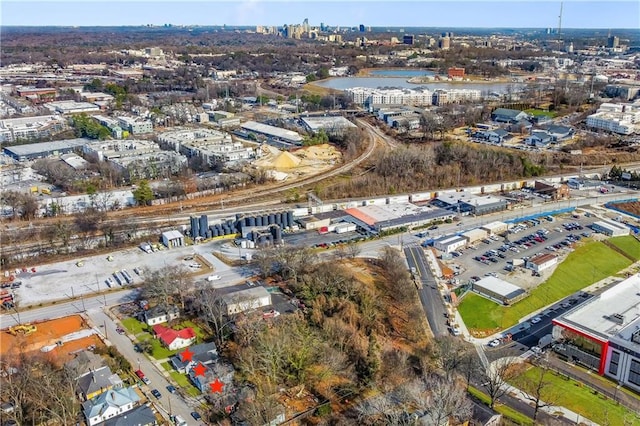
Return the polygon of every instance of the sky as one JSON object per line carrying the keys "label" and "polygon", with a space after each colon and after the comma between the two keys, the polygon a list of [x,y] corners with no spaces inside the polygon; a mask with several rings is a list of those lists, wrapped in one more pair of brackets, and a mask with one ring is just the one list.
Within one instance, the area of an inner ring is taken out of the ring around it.
{"label": "sky", "polygon": [[[318,26],[321,22],[333,26],[353,27],[360,24],[376,27],[462,27],[557,28],[561,1],[539,0],[535,1],[513,0],[491,1],[469,0],[407,0],[403,1],[383,0],[192,0],[181,1],[155,0],[109,0],[75,0],[69,1],[47,0],[1,0],[0,5],[0,24],[5,25],[48,26],[102,26],[157,25],[255,25],[280,26],[285,24],[300,23],[307,17],[311,26]],[[562,28],[640,28],[640,0],[587,1],[581,0],[564,0],[563,6]]]}

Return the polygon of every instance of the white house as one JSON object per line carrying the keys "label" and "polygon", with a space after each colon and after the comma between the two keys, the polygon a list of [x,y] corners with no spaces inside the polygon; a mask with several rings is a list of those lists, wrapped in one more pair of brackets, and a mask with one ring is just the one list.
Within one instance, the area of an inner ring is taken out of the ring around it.
{"label": "white house", "polygon": [[233,292],[223,296],[223,300],[227,308],[227,314],[230,315],[271,305],[271,294],[263,287],[256,287],[248,289]]}
{"label": "white house", "polygon": [[158,325],[153,326],[154,333],[164,346],[171,350],[175,350],[187,347],[196,342],[196,335],[193,329],[189,327],[179,330],[175,330],[158,324]]}
{"label": "white house", "polygon": [[139,403],[140,399],[132,387],[116,389],[107,391],[92,399],[88,400],[83,403],[83,411],[88,425],[91,426],[101,423],[109,419],[120,415],[133,409]]}
{"label": "white house", "polygon": [[557,264],[558,262],[558,256],[551,254],[547,253],[532,258],[527,261],[527,268],[539,273],[540,272]]}

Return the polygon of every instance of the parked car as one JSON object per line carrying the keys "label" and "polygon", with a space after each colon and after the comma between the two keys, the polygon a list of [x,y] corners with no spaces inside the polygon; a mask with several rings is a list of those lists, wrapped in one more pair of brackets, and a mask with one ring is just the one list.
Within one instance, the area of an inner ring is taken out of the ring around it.
{"label": "parked car", "polygon": [[121,327],[117,327],[116,330],[117,333],[120,334],[124,334],[127,332]]}
{"label": "parked car", "polygon": [[536,324],[542,321],[543,320],[539,317],[535,317],[531,319],[531,323],[534,324]]}
{"label": "parked car", "polygon": [[495,347],[499,346],[500,342],[500,340],[499,339],[495,339],[491,341],[488,344],[489,347]]}
{"label": "parked car", "polygon": [[169,385],[167,386],[166,387],[167,391],[172,394],[176,393],[176,389],[173,385]]}
{"label": "parked car", "polygon": [[195,412],[191,412],[191,416],[197,421],[198,421],[202,418],[201,417],[199,413],[194,411]]}
{"label": "parked car", "polygon": [[158,399],[161,398],[161,393],[156,389],[152,389],[151,391],[152,395]]}

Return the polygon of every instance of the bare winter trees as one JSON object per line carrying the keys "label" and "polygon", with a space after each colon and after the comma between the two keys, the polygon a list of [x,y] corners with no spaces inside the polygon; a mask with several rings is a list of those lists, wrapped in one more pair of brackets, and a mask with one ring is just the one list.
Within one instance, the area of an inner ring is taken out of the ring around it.
{"label": "bare winter trees", "polygon": [[168,305],[171,300],[179,303],[184,310],[186,296],[193,288],[193,281],[188,271],[182,266],[167,266],[155,271],[146,271],[145,280],[142,286],[142,294],[144,298],[157,301]]}
{"label": "bare winter trees", "polygon": [[509,388],[508,381],[517,375],[513,366],[517,361],[512,358],[500,358],[495,361],[485,370],[482,379],[485,390],[490,399],[490,406],[493,410],[495,404],[500,398],[506,394]]}
{"label": "bare winter trees", "polygon": [[38,214],[39,206],[36,198],[30,194],[28,194],[10,190],[0,193],[0,201],[10,207],[12,212],[12,217],[27,220],[35,218]]}

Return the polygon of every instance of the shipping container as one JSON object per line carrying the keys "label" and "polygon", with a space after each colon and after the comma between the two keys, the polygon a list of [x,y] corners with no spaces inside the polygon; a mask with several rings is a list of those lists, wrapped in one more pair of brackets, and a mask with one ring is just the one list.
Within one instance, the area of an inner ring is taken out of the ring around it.
{"label": "shipping container", "polygon": [[339,234],[341,233],[352,232],[356,231],[356,224],[352,224],[348,223],[350,224],[341,224],[337,226],[336,225],[335,232]]}

